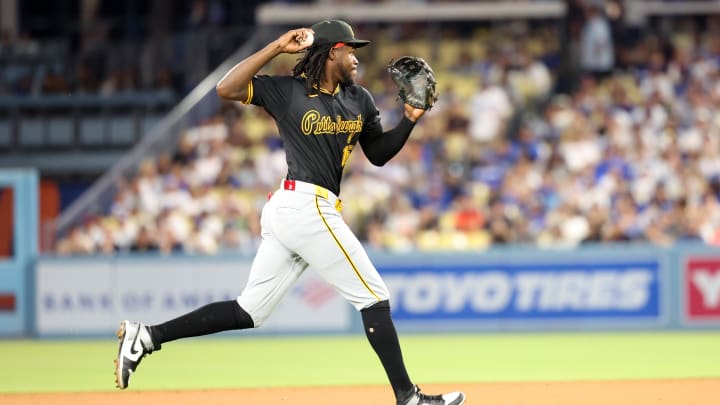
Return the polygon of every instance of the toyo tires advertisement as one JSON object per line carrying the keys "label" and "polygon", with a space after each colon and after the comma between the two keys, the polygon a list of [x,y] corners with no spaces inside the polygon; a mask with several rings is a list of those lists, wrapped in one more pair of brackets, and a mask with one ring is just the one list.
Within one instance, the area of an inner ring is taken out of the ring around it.
{"label": "toyo tires advertisement", "polygon": [[475,264],[418,268],[396,267],[384,267],[380,270],[390,289],[394,320],[400,321],[420,321],[437,320],[460,321],[545,320],[641,320],[660,321],[663,314],[661,306],[661,286],[663,282],[658,261],[638,261],[598,263],[555,263],[547,262],[537,264],[517,264],[487,265]]}

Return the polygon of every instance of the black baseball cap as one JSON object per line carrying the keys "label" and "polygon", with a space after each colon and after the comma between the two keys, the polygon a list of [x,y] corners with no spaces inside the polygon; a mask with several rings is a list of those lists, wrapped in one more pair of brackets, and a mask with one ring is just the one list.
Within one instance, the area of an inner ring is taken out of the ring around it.
{"label": "black baseball cap", "polygon": [[352,28],[347,22],[340,20],[325,20],[315,24],[310,27],[314,32],[314,43],[337,43],[341,42],[356,48],[362,47],[368,44],[371,41],[356,39]]}

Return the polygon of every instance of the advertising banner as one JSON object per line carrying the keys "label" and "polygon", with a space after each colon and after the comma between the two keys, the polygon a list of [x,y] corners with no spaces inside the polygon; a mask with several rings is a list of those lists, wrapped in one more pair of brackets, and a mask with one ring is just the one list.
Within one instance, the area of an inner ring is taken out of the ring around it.
{"label": "advertising banner", "polygon": [[398,321],[476,321],[480,323],[492,321],[564,321],[607,320],[612,321],[637,320],[662,321],[661,288],[663,281],[658,261],[580,262],[575,263],[557,262],[547,259],[537,264],[474,264],[421,268],[383,267],[382,272],[393,297],[393,316]]}
{"label": "advertising banner", "polygon": [[[122,319],[136,320],[151,324],[166,321],[214,301],[235,299],[245,286],[250,266],[250,261],[208,259],[185,260],[174,258],[116,260],[58,260],[40,261],[37,268],[36,317],[36,330],[40,335],[91,334],[113,333]],[[312,272],[307,272],[293,286],[261,329],[266,332],[328,332],[345,331],[351,325],[351,311],[348,304],[326,283]]]}
{"label": "advertising banner", "polygon": [[[369,252],[390,291],[390,304],[396,326],[404,332],[435,332],[605,330],[666,330],[720,328],[720,256],[715,249],[697,245],[666,248],[618,245],[611,247],[594,246],[558,253],[533,249],[515,249],[477,253],[411,253]],[[252,260],[245,256],[176,256],[172,255],[78,258],[42,258],[37,262],[31,323],[39,336],[110,336],[123,318],[151,324],[166,321],[213,301],[234,299],[244,289]],[[308,269],[290,289],[265,324],[259,329],[242,333],[265,334],[326,333],[363,333],[359,314],[312,270]],[[11,301],[3,299],[0,287],[0,306],[11,306]]]}
{"label": "advertising banner", "polygon": [[720,323],[720,256],[716,257],[708,257],[692,257],[687,259],[683,270],[684,278],[683,286],[684,304],[684,309],[683,317],[686,322]]}
{"label": "advertising banner", "polygon": [[0,337],[23,337],[28,335],[31,328],[32,309],[33,303],[31,296],[32,290],[29,280],[38,250],[38,205],[39,175],[36,169],[19,168],[17,169],[0,169],[0,234],[0,274]]}

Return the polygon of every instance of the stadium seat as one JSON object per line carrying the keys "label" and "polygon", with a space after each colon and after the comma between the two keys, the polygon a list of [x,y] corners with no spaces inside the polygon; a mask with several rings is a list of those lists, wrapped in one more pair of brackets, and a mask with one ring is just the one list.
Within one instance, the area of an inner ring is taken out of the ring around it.
{"label": "stadium seat", "polygon": [[110,133],[109,142],[113,145],[133,145],[136,139],[137,131],[135,128],[135,121],[133,116],[128,115],[126,116],[119,116],[113,117],[110,121]]}
{"label": "stadium seat", "polygon": [[42,120],[35,118],[27,118],[20,121],[19,137],[18,142],[19,146],[24,147],[41,147],[45,144],[44,135],[44,124]]}
{"label": "stadium seat", "polygon": [[82,120],[80,124],[80,144],[87,146],[100,146],[104,144],[105,132],[104,123],[102,119],[97,117],[90,117]]}
{"label": "stadium seat", "polygon": [[0,148],[8,148],[12,147],[11,126],[9,120],[3,118],[0,122]]}
{"label": "stadium seat", "polygon": [[149,114],[144,117],[142,121],[142,125],[141,132],[143,136],[148,134],[153,128],[153,127],[159,123],[163,116],[158,114]]}
{"label": "stadium seat", "polygon": [[73,142],[73,126],[72,117],[62,116],[64,117],[53,117],[48,122],[48,127],[47,142],[49,146],[72,146]]}

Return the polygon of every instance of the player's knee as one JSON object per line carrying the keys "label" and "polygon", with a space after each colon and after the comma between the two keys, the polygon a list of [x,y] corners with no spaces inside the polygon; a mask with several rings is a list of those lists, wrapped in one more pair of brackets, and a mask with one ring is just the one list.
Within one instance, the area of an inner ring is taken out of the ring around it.
{"label": "player's knee", "polygon": [[359,311],[373,307],[377,305],[382,305],[381,303],[385,303],[389,302],[389,293],[387,288],[379,288],[374,290],[372,295],[368,295],[365,299],[357,301],[353,303],[356,309]]}
{"label": "player's knee", "polygon": [[261,315],[256,313],[252,313],[248,312],[249,315],[252,320],[253,323],[252,328],[258,328],[263,325],[266,320],[268,319],[269,315]]}
{"label": "player's knee", "polygon": [[253,323],[253,328],[258,328],[263,325],[263,324],[267,318],[268,317],[253,317],[254,325]]}
{"label": "player's knee", "polygon": [[252,311],[254,312],[248,312],[253,321],[253,328],[258,328],[264,324],[267,319],[268,319],[270,314],[268,313],[264,313],[256,311]]}
{"label": "player's knee", "polygon": [[366,311],[368,311],[380,309],[389,310],[390,306],[389,301],[387,300],[383,300],[376,302],[362,309],[361,308],[361,312]]}
{"label": "player's knee", "polygon": [[376,286],[373,290],[373,293],[374,303],[376,302],[389,301],[390,297],[389,289],[387,287],[383,282],[380,286]]}
{"label": "player's knee", "polygon": [[241,311],[247,319],[249,328],[258,328],[266,321],[270,314],[268,313],[264,313],[256,308],[241,301],[240,297],[238,297],[237,302],[239,305]]}
{"label": "player's knee", "polygon": [[387,288],[385,288],[377,293],[378,299],[378,301],[388,301],[390,300],[390,296],[389,292]]}
{"label": "player's knee", "polygon": [[254,328],[256,324],[252,316],[243,308],[238,303],[237,310],[234,315],[238,330],[239,329],[243,329]]}

